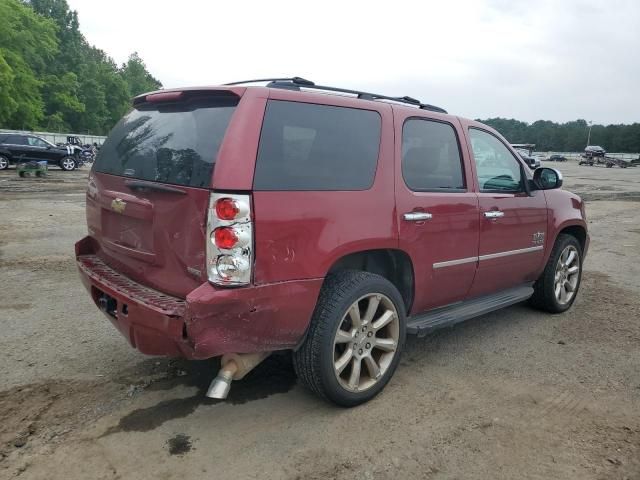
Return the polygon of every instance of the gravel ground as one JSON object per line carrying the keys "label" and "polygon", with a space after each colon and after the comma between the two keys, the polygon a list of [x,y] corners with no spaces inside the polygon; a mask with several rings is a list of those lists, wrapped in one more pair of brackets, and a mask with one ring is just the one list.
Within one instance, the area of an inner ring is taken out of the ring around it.
{"label": "gravel ground", "polygon": [[206,400],[202,394],[215,370],[215,361],[189,362],[146,357],[133,350],[94,306],[80,284],[73,259],[73,242],[85,234],[84,192],[87,170],[68,173],[52,169],[46,179],[18,179],[13,170],[0,172],[0,320],[2,326],[0,376],[0,478],[51,479],[153,479],[193,478],[326,479],[523,478],[640,479],[640,209],[640,169],[580,167],[571,162],[558,165],[565,175],[565,186],[587,198],[592,241],[580,294],[573,309],[555,317],[518,305],[421,339],[410,337],[399,370],[383,393],[367,405],[345,411],[325,404],[296,384],[288,356],[273,356],[233,388],[228,402]]}

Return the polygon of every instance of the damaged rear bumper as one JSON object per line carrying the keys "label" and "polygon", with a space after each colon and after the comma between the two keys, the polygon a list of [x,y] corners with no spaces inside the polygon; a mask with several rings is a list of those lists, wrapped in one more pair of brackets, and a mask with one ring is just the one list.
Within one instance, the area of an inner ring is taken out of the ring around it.
{"label": "damaged rear bumper", "polygon": [[110,267],[97,255],[82,247],[90,243],[83,240],[76,245],[76,257],[81,279],[96,304],[133,347],[146,354],[203,359],[230,353],[247,353],[273,351],[292,348],[299,344],[309,323],[323,279],[293,281],[240,288],[217,288],[206,282],[182,299],[167,295],[133,281]]}

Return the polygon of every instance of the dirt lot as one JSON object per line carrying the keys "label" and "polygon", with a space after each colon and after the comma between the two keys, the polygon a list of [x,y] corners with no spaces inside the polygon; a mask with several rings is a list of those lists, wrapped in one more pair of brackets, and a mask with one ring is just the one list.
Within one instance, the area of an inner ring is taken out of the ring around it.
{"label": "dirt lot", "polygon": [[627,170],[583,167],[571,163],[559,165],[565,176],[565,186],[587,197],[592,242],[580,295],[572,311],[558,316],[543,315],[521,304],[422,339],[410,338],[401,366],[384,393],[367,405],[347,411],[327,405],[297,385],[287,356],[273,357],[233,388],[227,402],[205,400],[203,391],[214,372],[213,362],[194,363],[146,357],[132,350],[91,302],[78,279],[73,259],[73,242],[84,235],[84,188],[87,170],[70,173],[53,170],[45,180],[19,180],[13,170],[0,173],[0,320],[2,326],[0,376],[0,478],[57,479],[174,479],[194,478],[325,479],[523,478],[640,479],[640,167]]}

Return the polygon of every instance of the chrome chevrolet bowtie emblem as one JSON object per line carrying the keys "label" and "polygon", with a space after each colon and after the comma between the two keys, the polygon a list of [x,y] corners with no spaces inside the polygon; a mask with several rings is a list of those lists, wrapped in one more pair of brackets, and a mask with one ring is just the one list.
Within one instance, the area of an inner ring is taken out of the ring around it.
{"label": "chrome chevrolet bowtie emblem", "polygon": [[126,207],[126,202],[119,198],[115,198],[111,203],[111,206],[112,210],[118,213],[123,213]]}
{"label": "chrome chevrolet bowtie emblem", "polygon": [[542,245],[544,242],[545,233],[543,232],[534,232],[532,236],[532,241],[534,245]]}

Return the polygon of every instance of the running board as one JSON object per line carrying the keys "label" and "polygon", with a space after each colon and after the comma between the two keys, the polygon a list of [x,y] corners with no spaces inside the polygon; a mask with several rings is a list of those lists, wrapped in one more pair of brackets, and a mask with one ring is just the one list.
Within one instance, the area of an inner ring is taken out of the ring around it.
{"label": "running board", "polygon": [[407,323],[407,333],[422,337],[438,329],[452,326],[456,324],[526,300],[533,295],[535,289],[530,285],[522,286],[502,291],[498,293],[467,300],[410,317]]}

